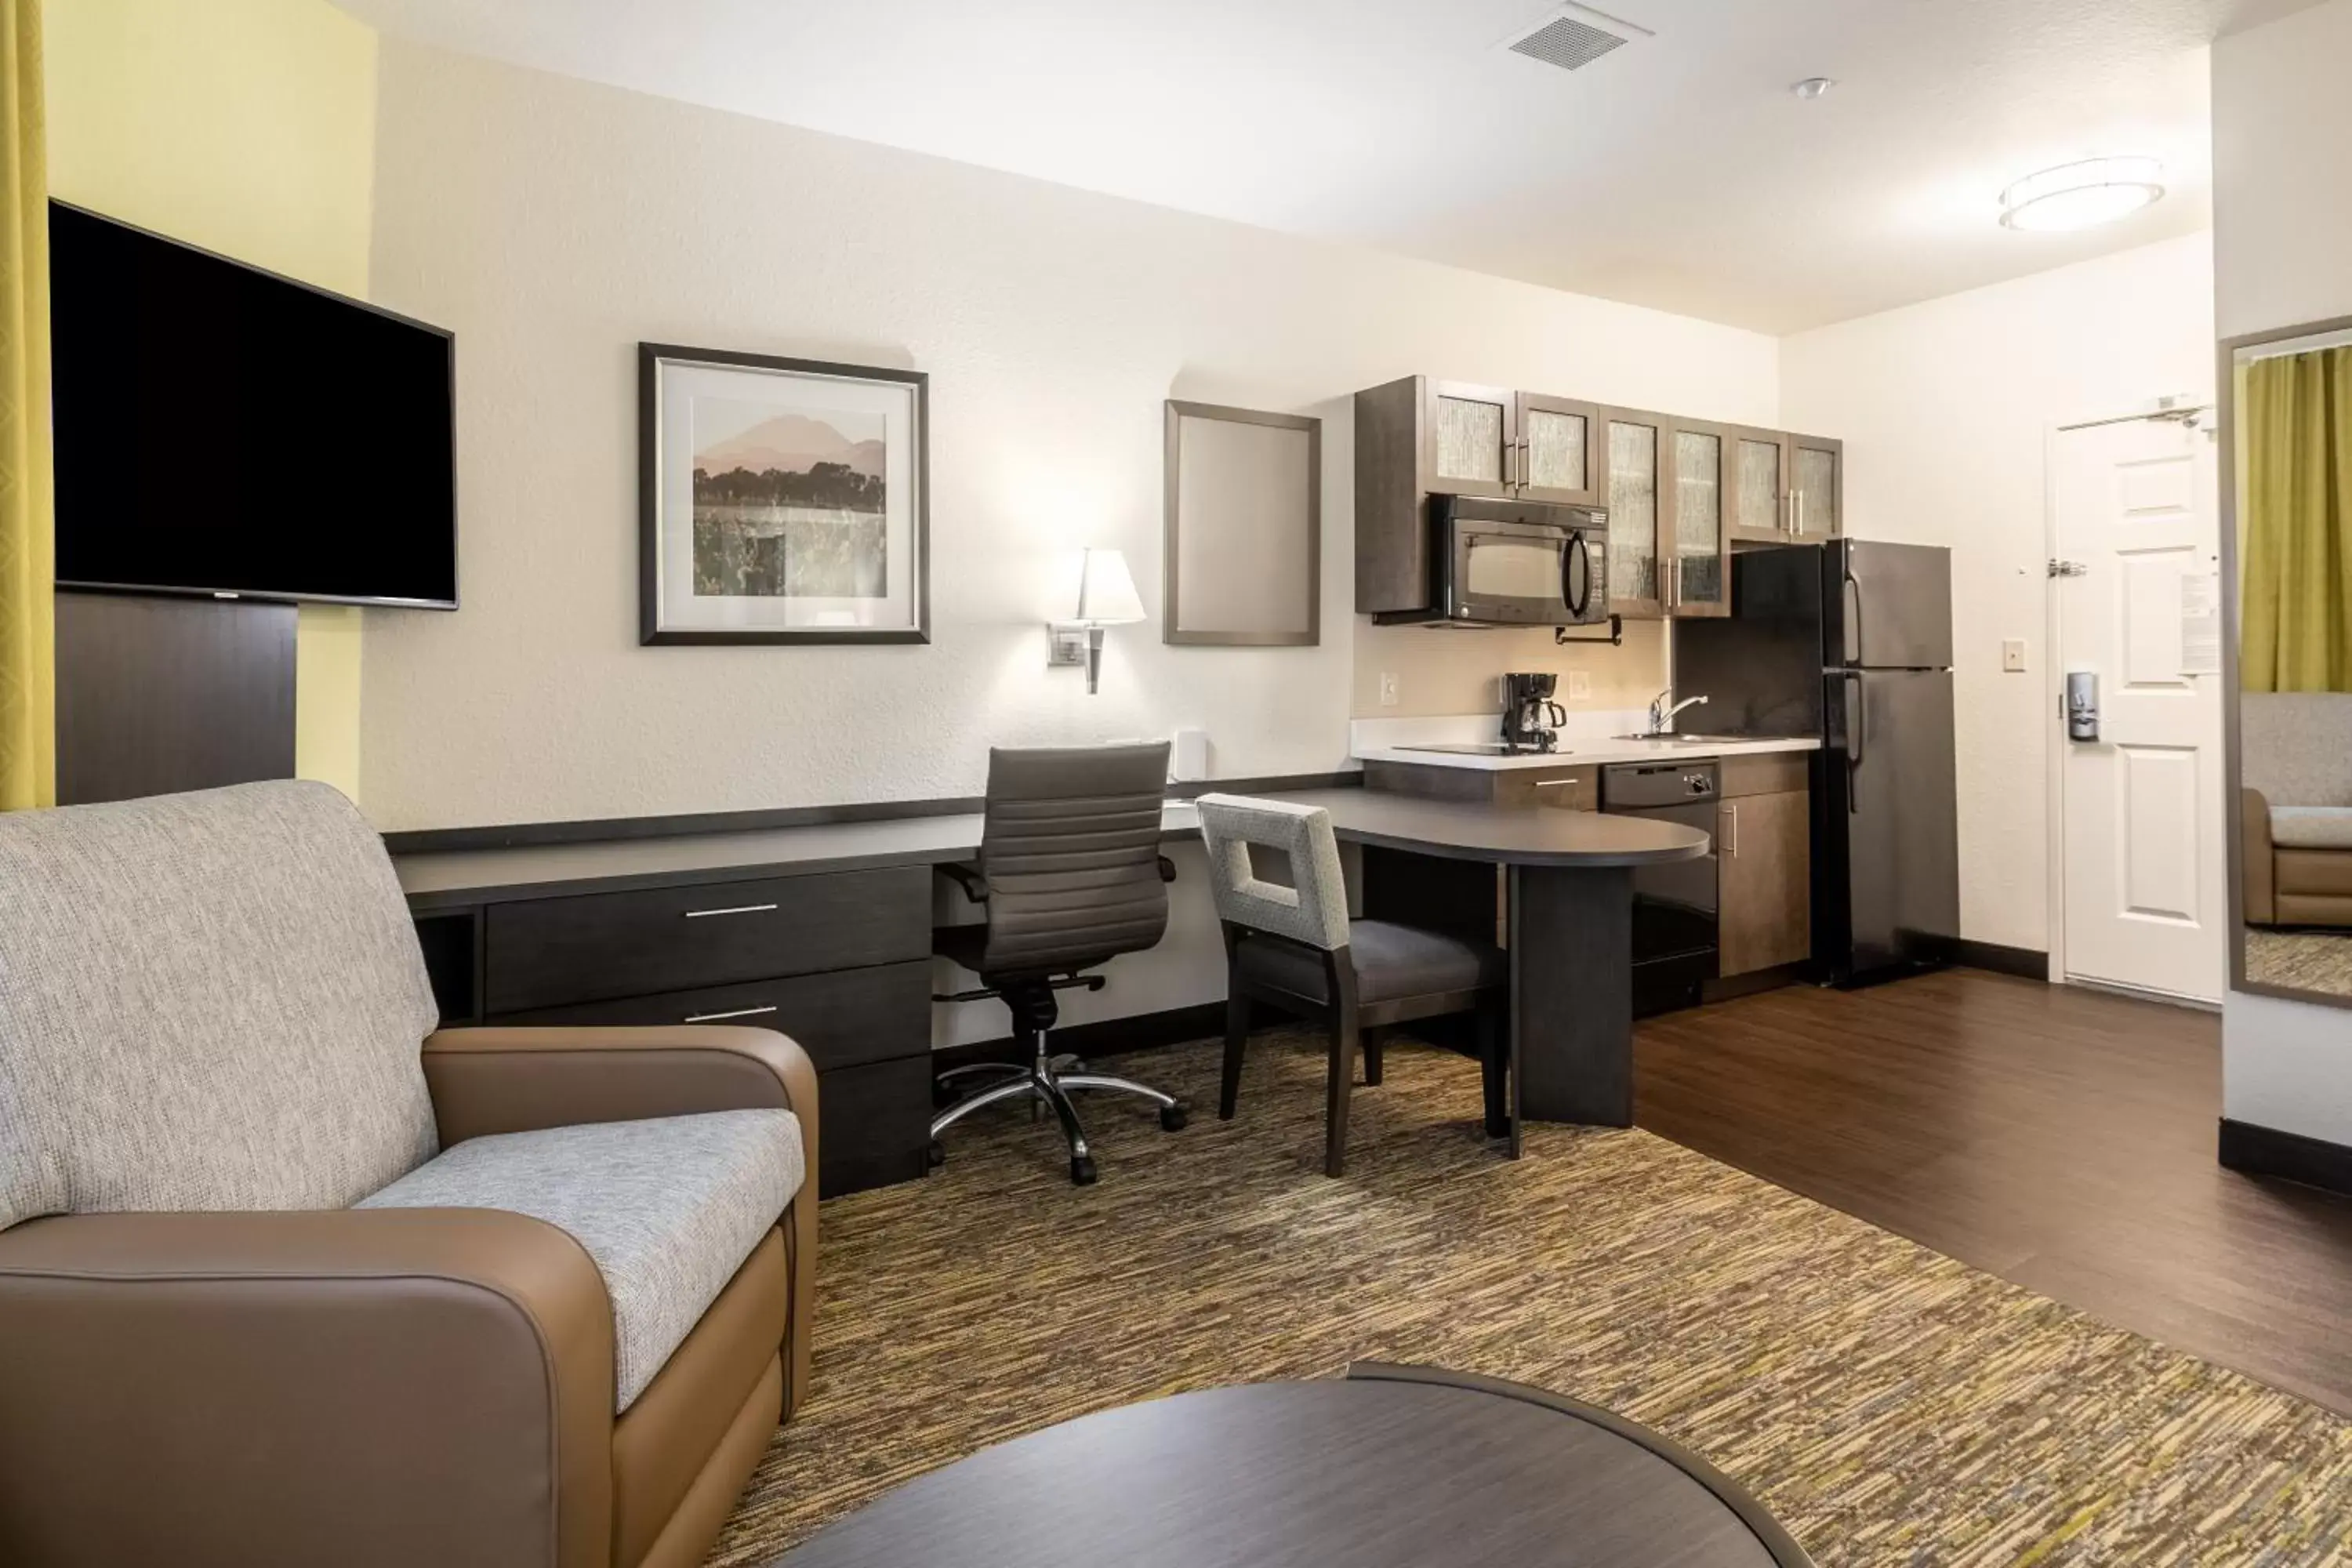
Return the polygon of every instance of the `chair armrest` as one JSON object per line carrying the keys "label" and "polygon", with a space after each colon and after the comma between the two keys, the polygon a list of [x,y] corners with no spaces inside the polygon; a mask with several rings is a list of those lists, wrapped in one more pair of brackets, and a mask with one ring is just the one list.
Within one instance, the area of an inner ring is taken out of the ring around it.
{"label": "chair armrest", "polygon": [[776,1031],[735,1026],[679,1026],[632,1027],[519,1026],[438,1029],[423,1043],[424,1069],[444,1147],[478,1136],[551,1127],[741,1109],[782,1108],[792,1110],[799,1121],[806,1174],[783,1226],[793,1281],[786,1343],[786,1413],[790,1413],[809,1387],[817,1230],[820,1130],[816,1070],[800,1045]]}
{"label": "chair armrest", "polygon": [[2241,868],[2242,918],[2250,924],[2269,925],[2276,922],[2275,886],[2276,869],[2269,809],[2265,796],[2257,789],[2242,787],[2241,832]]}
{"label": "chair armrest", "polygon": [[976,867],[943,863],[934,868],[937,871],[957,883],[966,898],[974,903],[985,903],[989,898],[989,891],[984,879]]}
{"label": "chair armrest", "polygon": [[517,1214],[453,1209],[297,1213],[104,1214],[36,1219],[0,1234],[0,1561],[67,1564],[206,1561],[596,1565],[608,1560],[614,1354],[610,1303],[593,1262],[562,1230]]}

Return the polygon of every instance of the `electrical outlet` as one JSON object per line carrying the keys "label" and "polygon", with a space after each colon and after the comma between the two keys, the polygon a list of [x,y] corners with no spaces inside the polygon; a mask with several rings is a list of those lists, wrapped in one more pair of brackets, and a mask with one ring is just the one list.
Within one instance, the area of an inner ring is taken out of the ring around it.
{"label": "electrical outlet", "polygon": [[2003,672],[2024,672],[2027,668],[2027,644],[2024,638],[2005,638],[2001,646]]}
{"label": "electrical outlet", "polygon": [[1394,672],[1381,672],[1379,677],[1379,704],[1383,707],[1393,707],[1399,704],[1399,678]]}
{"label": "electrical outlet", "polygon": [[1571,701],[1590,700],[1591,696],[1591,683],[1589,671],[1581,670],[1570,670],[1567,677],[1568,698]]}

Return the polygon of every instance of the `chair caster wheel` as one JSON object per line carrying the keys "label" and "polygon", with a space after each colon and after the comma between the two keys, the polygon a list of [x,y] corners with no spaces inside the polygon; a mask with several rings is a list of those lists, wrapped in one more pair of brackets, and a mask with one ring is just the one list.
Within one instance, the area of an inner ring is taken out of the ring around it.
{"label": "chair caster wheel", "polygon": [[1180,1102],[1174,1105],[1161,1108],[1160,1114],[1160,1121],[1163,1131],[1173,1132],[1182,1130],[1187,1124],[1187,1108]]}
{"label": "chair caster wheel", "polygon": [[1070,1163],[1071,1178],[1074,1184],[1082,1186],[1095,1184],[1098,1178],[1098,1173],[1095,1161],[1091,1155],[1079,1155],[1072,1157]]}
{"label": "chair caster wheel", "polygon": [[929,1168],[937,1169],[945,1165],[946,1152],[943,1143],[938,1140],[932,1140],[927,1148],[927,1162]]}
{"label": "chair caster wheel", "polygon": [[931,1099],[935,1109],[944,1109],[952,1104],[957,1097],[953,1089],[943,1080],[934,1079],[931,1085]]}

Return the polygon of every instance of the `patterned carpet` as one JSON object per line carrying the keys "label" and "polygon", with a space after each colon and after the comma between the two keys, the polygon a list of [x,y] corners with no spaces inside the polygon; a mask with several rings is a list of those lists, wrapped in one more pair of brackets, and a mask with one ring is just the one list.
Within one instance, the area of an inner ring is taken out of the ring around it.
{"label": "patterned carpet", "polygon": [[814,1395],[772,1447],[711,1561],[757,1564],[894,1485],[999,1439],[1106,1406],[1222,1383],[1333,1375],[1353,1358],[1436,1363],[1527,1382],[1612,1407],[1685,1441],[1749,1487],[1823,1565],[2206,1564],[2254,1568],[2352,1562],[2352,1425],[2261,1384],[2116,1329],[1646,1133],[1531,1126],[1525,1160],[1506,1163],[1477,1135],[1477,1069],[1464,1059],[1397,1041],[1382,1088],[1357,1091],[1348,1177],[1320,1176],[1320,1054],[1301,1037],[1257,1039],[1236,1121],[1214,1121],[1215,1051],[1206,1046],[1133,1058],[1129,1067],[1198,1107],[1192,1127],[1167,1136],[1142,1106],[1094,1105],[1101,1184],[1072,1190],[1055,1135],[1015,1110],[966,1123],[934,1178],[825,1205]]}
{"label": "patterned carpet", "polygon": [[2246,977],[2254,982],[2336,994],[2352,994],[2352,933],[2312,931],[2278,931],[2249,928],[2246,932]]}

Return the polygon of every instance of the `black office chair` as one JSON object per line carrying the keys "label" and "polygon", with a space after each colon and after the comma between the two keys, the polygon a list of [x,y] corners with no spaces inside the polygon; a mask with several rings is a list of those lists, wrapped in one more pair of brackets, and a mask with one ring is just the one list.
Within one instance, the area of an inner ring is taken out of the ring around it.
{"label": "black office chair", "polygon": [[934,931],[934,952],[981,975],[983,988],[935,998],[952,1002],[1000,996],[1012,1014],[1015,1033],[1034,1042],[1034,1058],[1028,1064],[984,1063],[950,1069],[937,1079],[941,1093],[956,1078],[986,1076],[1009,1079],[987,1084],[941,1111],[931,1123],[933,1163],[944,1160],[941,1135],[959,1120],[987,1105],[1022,1097],[1052,1106],[1069,1146],[1072,1182],[1086,1185],[1097,1180],[1096,1164],[1068,1091],[1087,1089],[1135,1095],[1159,1105],[1162,1128],[1173,1131],[1184,1126],[1186,1108],[1171,1095],[1124,1078],[1078,1071],[1076,1058],[1050,1055],[1046,1036],[1058,1018],[1057,991],[1077,987],[1099,991],[1105,978],[1080,973],[1118,955],[1155,946],[1165,931],[1173,864],[1159,853],[1169,746],[1161,744],[992,751],[980,864],[942,868],[986,913],[986,923],[943,927]]}

